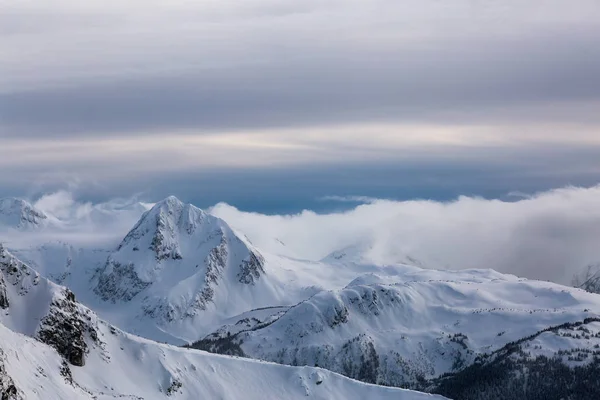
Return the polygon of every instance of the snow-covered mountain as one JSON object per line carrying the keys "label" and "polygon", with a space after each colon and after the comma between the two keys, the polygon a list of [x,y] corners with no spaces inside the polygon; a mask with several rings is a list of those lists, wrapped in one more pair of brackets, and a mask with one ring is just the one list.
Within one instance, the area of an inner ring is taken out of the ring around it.
{"label": "snow-covered mountain", "polygon": [[224,221],[212,216],[189,204],[185,205],[174,197],[169,197],[156,205],[146,213],[124,239],[116,251],[110,255],[106,266],[98,278],[98,283],[95,292],[105,300],[112,301],[129,301],[148,286],[156,286],[169,278],[173,284],[193,276],[199,278],[190,283],[192,294],[196,297],[189,299],[189,304],[180,304],[180,308],[170,307],[160,311],[160,303],[147,309],[150,314],[163,313],[162,317],[168,320],[206,309],[208,303],[213,302],[218,281],[224,276],[245,285],[255,284],[264,273],[264,260],[258,252],[233,233]]}
{"label": "snow-covered mountain", "polygon": [[313,398],[326,399],[400,399],[413,400],[441,398],[404,390],[368,385],[345,378],[329,371],[310,367],[295,368],[255,361],[209,354],[199,351],[160,344],[128,334],[101,320],[90,310],[77,302],[72,292],[45,279],[2,248],[0,252],[0,391],[1,399],[164,399],[168,398],[277,399]]}
{"label": "snow-covered mountain", "polygon": [[[320,366],[366,382],[430,390],[435,381],[445,375],[459,372],[511,343],[517,342],[550,328],[565,325],[564,330],[569,331],[568,324],[588,330],[586,340],[574,339],[549,331],[544,336],[547,345],[538,353],[548,357],[566,357],[581,348],[591,351],[600,343],[600,296],[580,290],[546,282],[526,280],[488,270],[438,271],[407,267],[402,277],[381,276],[370,274],[359,277],[342,290],[324,291],[286,310],[279,310],[263,320],[241,320],[227,325],[196,343],[195,347],[222,353],[239,355],[286,364]],[[582,364],[600,360],[590,356]],[[535,348],[539,343],[532,341]]]}
{"label": "snow-covered mountain", "polygon": [[[160,340],[174,341],[172,338],[195,339],[204,326],[246,311],[253,307],[268,306],[286,297],[284,288],[275,275],[267,277],[264,257],[242,236],[233,231],[225,222],[189,204],[184,204],[173,196],[157,203],[146,213],[126,236],[116,250],[109,255],[104,265],[93,279],[93,292],[105,303],[99,306],[110,314],[111,310],[118,309],[124,321],[134,320],[132,330],[139,330],[138,325],[152,325]],[[297,300],[293,292],[286,295]]]}
{"label": "snow-covered mountain", "polygon": [[[376,243],[367,240],[346,246],[318,261],[296,258],[281,249],[291,244],[273,238],[269,251],[256,248],[250,240],[223,220],[171,196],[155,204],[133,225],[132,216],[146,208],[144,204],[113,213],[113,206],[82,214],[98,223],[121,227],[111,240],[95,240],[93,228],[82,247],[62,238],[27,245],[29,235],[50,239],[70,226],[39,223],[45,229],[31,229],[12,221],[11,232],[19,232],[19,240],[9,241],[10,254],[3,247],[0,253],[0,338],[32,351],[19,357],[2,346],[5,366],[0,365],[0,387],[10,391],[12,386],[36,398],[42,393],[36,382],[56,388],[57,398],[90,397],[160,398],[169,394],[186,398],[209,397],[238,398],[248,385],[250,398],[265,390],[275,398],[301,396],[321,398],[347,398],[383,395],[408,396],[407,392],[387,392],[309,367],[321,367],[365,382],[418,389],[461,399],[490,399],[527,398],[528,393],[552,393],[546,399],[594,399],[600,388],[585,379],[600,372],[600,302],[598,294],[598,267],[591,266],[575,277],[573,288],[545,282],[527,280],[489,270],[438,271],[427,269],[401,245],[393,255],[399,263],[391,265],[377,262],[382,254]],[[194,347],[219,353],[308,368],[298,369],[246,359],[240,360],[156,343],[151,340]],[[266,388],[251,379],[278,381],[276,388]],[[144,367],[132,374],[134,382],[121,380],[143,360]],[[133,226],[126,235],[118,215],[127,216],[126,227]],[[12,370],[16,378],[3,378],[2,370]],[[553,378],[548,382],[538,378],[542,370]],[[324,376],[333,383],[330,388],[318,383]],[[104,369],[107,362],[112,366],[97,377],[93,369]],[[569,383],[558,388],[551,385],[566,379]],[[53,368],[34,363],[37,358]],[[230,379],[237,381],[230,389],[227,385]],[[70,361],[66,368],[60,357]]]}
{"label": "snow-covered mountain", "polygon": [[49,218],[46,214],[39,210],[23,199],[13,198],[0,198],[0,227],[19,229],[35,229],[44,226],[48,223]]}
{"label": "snow-covered mountain", "polygon": [[[145,213],[122,240],[111,249],[87,243],[86,247],[74,246],[65,241],[54,240],[28,246],[26,240],[19,240],[21,246],[8,246],[11,252],[35,268],[39,273],[57,283],[69,287],[83,303],[95,310],[103,318],[127,331],[149,338],[174,344],[184,344],[197,340],[232,319],[253,309],[277,306],[290,306],[309,297],[322,290],[342,288],[359,274],[366,272],[391,274],[402,273],[394,266],[363,265],[357,262],[317,262],[294,259],[258,251],[244,235],[231,229],[226,222],[174,197],[170,197],[157,203]],[[50,229],[45,235],[52,238],[54,230]]]}

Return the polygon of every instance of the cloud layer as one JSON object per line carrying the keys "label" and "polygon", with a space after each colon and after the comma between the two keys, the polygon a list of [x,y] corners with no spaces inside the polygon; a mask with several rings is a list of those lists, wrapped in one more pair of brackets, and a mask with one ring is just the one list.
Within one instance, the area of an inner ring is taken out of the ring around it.
{"label": "cloud layer", "polygon": [[[74,178],[112,186],[158,174],[204,173],[230,169],[233,175],[249,169],[344,168],[348,165],[409,165],[445,162],[448,169],[466,163],[483,167],[519,162],[528,173],[540,169],[559,177],[565,165],[578,170],[555,184],[582,183],[582,174],[600,176],[600,80],[596,71],[600,70],[600,4],[594,0],[546,0],[543,5],[515,0],[499,1],[376,0],[324,1],[265,0],[188,2],[151,0],[114,1],[32,0],[19,2],[0,0],[0,134],[4,151],[0,164],[0,190],[7,187],[28,191],[30,182],[61,183]],[[552,159],[562,150],[560,168]]]}
{"label": "cloud layer", "polygon": [[[489,268],[526,277],[569,284],[574,274],[590,264],[600,262],[600,186],[589,188],[568,187],[538,194],[529,198],[513,202],[466,197],[462,197],[453,202],[415,201],[398,202],[381,200],[362,205],[343,213],[319,214],[309,211],[294,215],[268,215],[243,212],[225,204],[219,204],[212,208],[212,213],[219,216],[244,233],[259,247],[296,257],[318,260],[334,251],[354,246],[364,253],[366,260],[383,264],[416,259],[426,267],[455,269],[476,268]],[[272,238],[280,240],[284,246]]]}
{"label": "cloud layer", "polygon": [[[488,268],[525,277],[570,284],[573,277],[589,265],[600,263],[600,185],[591,188],[568,187],[540,193],[510,202],[463,196],[451,202],[379,200],[362,196],[334,197],[330,201],[365,202],[344,212],[318,213],[308,210],[295,214],[268,215],[241,211],[223,202],[209,208],[211,213],[226,220],[230,225],[248,237],[259,249],[296,258],[318,261],[335,252],[344,252],[352,259],[379,264],[418,263],[427,268],[449,269]],[[26,247],[51,241],[63,241],[81,247],[115,247],[151,204],[138,202],[136,198],[118,199],[96,204],[78,201],[71,192],[61,191],[42,196],[34,201],[35,206],[59,220],[60,224],[45,230],[18,233],[13,230],[0,231],[0,241],[14,247]]]}
{"label": "cloud layer", "polygon": [[17,230],[9,226],[0,226],[0,242],[12,248],[26,248],[52,242],[62,242],[76,247],[93,248],[111,248],[117,245],[139,219],[143,212],[150,208],[152,204],[139,202],[136,197],[125,199],[119,198],[100,203],[85,202],[77,200],[71,191],[61,190],[56,192],[45,194],[32,201],[33,206],[48,216],[47,225],[37,229]]}

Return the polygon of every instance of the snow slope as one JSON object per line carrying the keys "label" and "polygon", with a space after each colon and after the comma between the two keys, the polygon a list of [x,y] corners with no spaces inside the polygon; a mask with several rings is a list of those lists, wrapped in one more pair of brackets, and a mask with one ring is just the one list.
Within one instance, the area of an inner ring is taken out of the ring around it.
{"label": "snow slope", "polygon": [[0,321],[0,387],[2,398],[13,399],[164,399],[168,398],[273,399],[315,398],[324,399],[428,399],[441,398],[404,390],[368,385],[345,378],[332,372],[310,367],[298,368],[210,354],[195,350],[160,344],[128,334],[101,320],[90,310],[76,302],[72,292],[43,278],[2,248],[0,252],[0,306],[2,310]]}
{"label": "snow slope", "polygon": [[24,247],[20,248],[10,248],[10,252],[16,257],[45,277],[57,283],[68,287],[76,293],[82,293],[92,290],[89,282],[97,269],[104,265],[109,254],[110,250],[99,248],[89,248],[76,247],[68,243],[60,241],[50,241],[37,246]]}
{"label": "snow slope", "polygon": [[407,266],[402,276],[385,276],[369,274],[360,277],[341,290],[323,291],[283,312],[278,318],[244,329],[231,330],[236,324],[226,326],[196,343],[196,347],[222,353],[236,354],[293,365],[317,365],[368,382],[397,386],[418,387],[420,381],[435,379],[446,373],[455,372],[475,362],[477,357],[552,326],[595,318],[600,315],[600,297],[581,290],[546,282],[527,280],[489,270],[467,270],[458,272],[425,270]]}
{"label": "snow slope", "polygon": [[96,399],[100,400],[117,399],[151,400],[156,399],[302,399],[356,399],[435,400],[443,397],[398,389],[364,384],[322,369],[307,367],[290,367],[244,359],[209,354],[199,351],[163,345],[127,335],[117,330],[112,334],[107,326],[101,325],[105,349],[103,353],[92,353],[84,367],[68,366],[54,349],[38,341],[12,331],[0,324],[0,357],[5,373],[2,379],[10,379],[22,399]]}

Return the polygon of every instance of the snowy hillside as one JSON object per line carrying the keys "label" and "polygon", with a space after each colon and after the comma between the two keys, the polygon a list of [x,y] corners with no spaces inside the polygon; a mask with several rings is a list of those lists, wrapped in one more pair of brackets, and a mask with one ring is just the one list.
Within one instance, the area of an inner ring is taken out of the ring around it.
{"label": "snowy hillside", "polygon": [[101,320],[90,310],[76,302],[73,294],[67,289],[54,284],[39,275],[2,248],[0,252],[0,306],[3,310],[0,321],[0,387],[2,399],[113,399],[117,398],[140,399],[192,398],[253,399],[310,398],[327,399],[432,399],[436,397],[403,390],[368,385],[353,381],[328,371],[309,367],[298,368],[209,354],[195,350],[163,345],[125,333]]}
{"label": "snowy hillside", "polygon": [[48,216],[24,200],[15,198],[0,198],[0,227],[4,228],[27,229],[34,229],[39,228],[47,224],[49,220]]}
{"label": "snowy hillside", "polygon": [[33,339],[13,332],[0,324],[0,379],[3,385],[3,394],[16,393],[8,399],[96,399],[100,400],[119,399],[216,399],[233,400],[242,398],[247,399],[355,399],[434,400],[443,398],[411,391],[364,384],[322,369],[306,367],[291,367],[217,355],[159,344],[128,335],[102,324],[99,335],[104,349],[92,351],[85,366],[78,367],[67,364],[54,349]]}
{"label": "snowy hillside", "polygon": [[[292,365],[317,365],[363,381],[387,385],[425,388],[425,384],[447,373],[457,372],[474,363],[478,357],[553,326],[598,318],[600,314],[600,297],[581,290],[545,282],[527,280],[486,270],[472,270],[449,272],[406,268],[403,277],[381,276],[370,274],[358,278],[342,290],[324,291],[269,319],[240,330],[244,323],[232,323],[196,343],[194,347],[230,354],[235,354]],[[568,339],[558,345],[545,347],[552,357],[557,351],[577,348],[582,344]],[[600,338],[584,345],[590,349],[600,342]]]}

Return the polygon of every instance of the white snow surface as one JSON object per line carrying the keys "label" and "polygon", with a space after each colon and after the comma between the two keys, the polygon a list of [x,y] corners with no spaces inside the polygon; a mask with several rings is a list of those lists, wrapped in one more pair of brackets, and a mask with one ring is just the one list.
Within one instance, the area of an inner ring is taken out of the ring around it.
{"label": "white snow surface", "polygon": [[68,365],[53,348],[33,338],[41,320],[49,311],[54,300],[63,299],[68,290],[45,279],[2,248],[0,260],[2,267],[0,271],[8,305],[2,312],[0,322],[0,359],[2,379],[10,379],[17,389],[18,395],[25,399],[147,399],[240,399],[292,399],[301,398],[330,399],[403,399],[410,400],[443,398],[400,389],[388,388],[360,383],[329,371],[310,367],[291,367],[251,360],[210,354],[200,351],[161,344],[126,333],[101,320],[86,307],[76,304],[75,312],[82,314],[96,333],[96,340],[86,333],[87,352],[84,366]]}
{"label": "white snow surface", "polygon": [[117,399],[243,399],[358,399],[434,400],[442,397],[405,390],[365,384],[322,369],[307,367],[291,367],[239,358],[215,355],[195,350],[179,348],[160,344],[118,332],[111,334],[107,325],[101,325],[105,349],[92,351],[84,368],[69,366],[75,383],[69,384],[60,373],[62,359],[52,348],[31,338],[14,332],[0,324],[0,335],[5,367],[8,375],[14,380],[15,385],[26,399],[96,399],[100,400]]}
{"label": "white snow surface", "polygon": [[[368,241],[345,246],[318,261],[295,258],[282,241],[274,237],[268,251],[256,248],[250,240],[223,220],[172,197],[153,205],[119,242],[101,230],[96,239],[92,233],[79,242],[64,238],[40,241],[65,231],[65,224],[41,224],[37,229],[19,227],[13,211],[3,213],[14,219],[0,220],[0,225],[11,228],[6,248],[31,266],[18,282],[5,285],[11,302],[10,311],[0,316],[6,335],[22,341],[56,364],[61,358],[49,348],[32,340],[52,301],[65,297],[64,289],[54,283],[66,286],[92,311],[103,345],[91,344],[88,359],[93,367],[107,369],[96,382],[90,367],[71,367],[75,381],[89,391],[152,398],[178,380],[183,383],[184,399],[208,389],[217,398],[234,398],[238,393],[205,384],[201,390],[186,373],[214,373],[190,361],[190,357],[209,363],[233,363],[266,371],[263,379],[289,382],[299,380],[298,395],[320,396],[307,382],[314,378],[312,369],[296,369],[255,361],[233,359],[155,343],[150,340],[179,345],[202,339],[231,337],[242,340],[240,347],[248,357],[285,364],[316,365],[357,378],[361,360],[376,353],[380,366],[373,381],[396,385],[410,384],[419,378],[433,378],[469,364],[480,354],[492,352],[509,343],[556,325],[581,321],[600,316],[600,297],[582,290],[547,282],[528,280],[486,269],[443,271],[420,268],[421,262],[399,249],[396,264],[373,264],[369,255],[377,244]],[[545,355],[568,354],[574,359],[575,350],[597,345],[595,341],[545,332],[529,343],[532,353]],[[141,362],[138,349],[127,354],[128,349],[151,348],[150,365],[140,378],[128,370]],[[84,214],[99,221],[115,221],[112,208]],[[151,388],[136,389],[136,383],[115,383],[128,373]],[[590,267],[581,277],[581,283],[596,283],[597,269]],[[117,360],[126,367],[108,368],[94,364],[96,360]],[[140,205],[117,211],[128,217],[147,207]],[[353,398],[338,395],[336,385],[321,398]],[[241,390],[247,382],[243,376],[232,374],[228,379],[239,380]],[[347,381],[332,373],[332,380],[345,387]],[[87,307],[80,306],[83,314],[91,313]],[[224,371],[215,378],[226,380]],[[259,392],[265,388],[248,384]],[[163,353],[173,357],[166,363]]]}
{"label": "white snow surface", "polygon": [[[247,329],[235,339],[248,357],[295,365],[317,365],[352,376],[360,369],[360,359],[376,353],[380,364],[376,382],[395,385],[412,384],[418,376],[431,379],[470,364],[478,355],[492,352],[511,342],[534,334],[549,327],[600,317],[600,296],[582,290],[552,283],[522,279],[490,270],[465,270],[457,272],[426,270],[415,267],[405,267],[405,274],[393,276],[369,274],[357,278],[344,289],[322,292],[290,308],[272,323],[262,325],[256,329]],[[230,334],[239,332],[239,324],[229,324],[206,338],[228,337],[229,326],[233,327]],[[576,348],[578,344],[567,339],[561,348],[565,350]]]}

